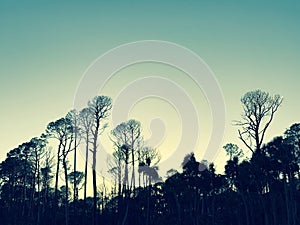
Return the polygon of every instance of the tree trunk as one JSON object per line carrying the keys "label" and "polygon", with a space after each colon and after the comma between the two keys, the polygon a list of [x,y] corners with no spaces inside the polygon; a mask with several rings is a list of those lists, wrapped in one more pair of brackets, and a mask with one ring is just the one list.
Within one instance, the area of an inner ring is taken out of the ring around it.
{"label": "tree trunk", "polygon": [[95,130],[93,136],[93,160],[92,167],[93,185],[93,225],[96,225],[97,223],[97,194],[96,177],[96,163],[97,147],[98,135],[100,124],[100,120],[98,117],[96,120],[96,125]]}
{"label": "tree trunk", "polygon": [[86,136],[86,152],[85,171],[84,186],[84,206],[86,203],[87,187],[87,173],[88,163],[89,147],[89,135],[87,131]]}
{"label": "tree trunk", "polygon": [[27,168],[28,158],[28,154],[25,155],[24,166],[24,172],[25,170],[23,181],[23,205],[22,216],[24,216],[25,212],[26,202],[27,190],[26,192],[27,186],[26,188],[27,176]]}
{"label": "tree trunk", "polygon": [[125,197],[127,197],[128,193],[127,194],[128,190],[128,187],[127,189],[128,185],[128,157],[129,159],[128,153],[126,153],[125,160],[125,169],[124,176],[123,189],[123,193],[125,193]]}
{"label": "tree trunk", "polygon": [[34,214],[32,210],[32,204],[34,204],[34,199],[35,191],[36,179],[37,173],[38,167],[37,169],[38,159],[37,152],[35,152],[35,161],[33,177],[32,185],[32,189],[30,195],[28,210],[28,218],[29,218]]}
{"label": "tree trunk", "polygon": [[55,183],[55,191],[54,200],[55,202],[54,203],[56,208],[58,205],[58,188],[59,172],[60,156],[61,147],[62,143],[62,141],[60,141],[57,154],[57,163],[56,168]]}
{"label": "tree trunk", "polygon": [[75,122],[75,130],[74,147],[74,188],[73,199],[74,203],[73,201],[74,207],[74,215],[76,215],[76,205],[75,207],[77,200],[77,194],[76,175],[77,167],[76,169],[77,157],[77,126]]}
{"label": "tree trunk", "polygon": [[96,225],[97,224],[96,220],[97,206],[97,194],[96,177],[96,153],[94,150],[93,155],[93,168],[92,172],[93,180],[93,225]]}
{"label": "tree trunk", "polygon": [[66,158],[64,155],[63,162],[64,173],[65,179],[65,184],[66,188],[65,193],[65,225],[68,225],[69,223],[69,217],[68,200],[68,174],[67,169]]}
{"label": "tree trunk", "polygon": [[289,199],[288,194],[287,179],[285,171],[284,174],[284,191],[286,210],[286,220],[287,218],[286,224],[289,225],[290,225],[290,214]]}
{"label": "tree trunk", "polygon": [[118,162],[119,166],[118,164],[118,195],[121,196],[121,181],[122,183],[121,178],[122,174],[121,173],[121,160],[119,156]]}
{"label": "tree trunk", "polygon": [[134,146],[133,133],[131,134],[132,138],[131,142],[132,142],[131,148],[132,162],[132,183],[133,197],[135,194],[135,163],[134,150]]}
{"label": "tree trunk", "polygon": [[39,160],[37,166],[38,166],[37,173],[37,190],[38,194],[37,209],[38,207],[37,214],[37,225],[41,224],[40,223],[40,216],[41,210],[40,199],[41,197],[40,193],[41,195],[40,191],[41,193],[40,186],[40,165]]}
{"label": "tree trunk", "polygon": [[58,208],[58,185],[59,175],[60,159],[60,153],[62,144],[62,140],[60,140],[60,141],[57,154],[57,164],[56,169],[55,182],[55,186],[54,203],[53,209],[54,211],[54,222],[56,225],[57,221],[56,220]]}

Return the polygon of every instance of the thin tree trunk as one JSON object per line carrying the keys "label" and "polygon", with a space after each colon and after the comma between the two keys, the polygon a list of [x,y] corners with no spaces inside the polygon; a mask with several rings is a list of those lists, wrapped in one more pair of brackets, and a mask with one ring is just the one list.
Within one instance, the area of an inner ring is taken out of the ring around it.
{"label": "thin tree trunk", "polygon": [[150,223],[150,204],[151,190],[151,186],[149,181],[148,193],[147,202],[147,220],[146,225],[149,225]]}
{"label": "thin tree trunk", "polygon": [[54,203],[54,208],[53,206],[54,214],[54,223],[57,224],[57,219],[58,203],[58,185],[59,175],[60,159],[60,153],[62,144],[62,140],[60,140],[60,141],[57,154],[57,163],[55,179],[55,186]]}
{"label": "thin tree trunk", "polygon": [[125,169],[124,176],[123,189],[123,193],[125,193],[125,197],[127,197],[128,193],[127,194],[128,190],[127,188],[128,186],[128,153],[126,153],[125,160]]}
{"label": "thin tree trunk", "polygon": [[26,201],[26,197],[27,193],[26,189],[27,189],[26,185],[27,179],[27,172],[28,154],[26,154],[24,162],[24,168],[25,174],[24,172],[23,187],[23,206],[22,215],[23,217],[25,213]]}
{"label": "thin tree trunk", "polygon": [[118,195],[121,196],[121,181],[122,183],[121,178],[122,174],[121,173],[121,160],[119,156],[118,162],[119,166],[118,164]]}
{"label": "thin tree trunk", "polygon": [[93,168],[92,172],[93,180],[93,224],[96,225],[97,223],[96,218],[97,214],[96,216],[97,206],[97,194],[96,177],[96,153],[94,150],[93,155]]}
{"label": "thin tree trunk", "polygon": [[62,141],[60,141],[57,154],[57,165],[56,169],[55,182],[55,193],[54,197],[55,203],[54,202],[55,206],[56,207],[57,207],[58,199],[58,188],[59,172],[60,156],[61,147],[62,143]]}
{"label": "thin tree trunk", "polygon": [[30,216],[34,214],[32,211],[32,204],[34,203],[35,187],[36,182],[37,170],[38,169],[37,166],[38,161],[37,152],[35,152],[35,163],[33,176],[32,187],[31,195],[30,197],[28,209],[28,216],[30,219]]}
{"label": "thin tree trunk", "polygon": [[87,190],[87,173],[88,163],[89,147],[89,135],[90,134],[86,133],[86,154],[85,154],[86,156],[85,161],[86,159],[85,164],[85,171],[84,186],[84,205],[86,204]]}
{"label": "thin tree trunk", "polygon": [[[139,172],[138,183],[140,189],[141,186],[141,172]],[[138,146],[138,163],[141,163],[140,155],[140,151]],[[138,164],[138,166],[139,166],[139,165]]]}
{"label": "thin tree trunk", "polygon": [[98,135],[100,124],[100,119],[97,119],[96,122],[95,132],[93,134],[93,162],[92,167],[93,185],[93,225],[96,225],[97,223],[97,194],[96,177],[96,163],[97,147]]}
{"label": "thin tree trunk", "polygon": [[135,164],[134,149],[134,143],[133,136],[133,132],[132,130],[131,139],[131,144],[132,142],[131,147],[132,163],[132,184],[133,196],[135,196]]}
{"label": "thin tree trunk", "polygon": [[66,160],[66,156],[64,156],[63,161],[64,172],[65,180],[65,184],[66,188],[65,193],[65,225],[68,225],[69,223],[69,217],[68,200],[68,176],[67,167]]}
{"label": "thin tree trunk", "polygon": [[75,205],[77,201],[77,188],[76,179],[76,175],[77,167],[76,169],[77,159],[77,137],[76,124],[75,126],[75,131],[74,148],[74,191],[73,195],[74,207],[74,215],[76,215],[76,211],[75,213],[76,207]]}
{"label": "thin tree trunk", "polygon": [[284,191],[286,210],[286,217],[287,219],[286,224],[289,225],[290,225],[290,213],[289,200],[288,195],[287,180],[286,173],[284,173]]}
{"label": "thin tree trunk", "polygon": [[37,166],[38,166],[37,179],[37,190],[38,194],[37,209],[38,207],[37,214],[37,225],[41,224],[40,223],[40,214],[41,210],[40,201],[40,191],[41,193],[40,186],[40,165],[39,160]]}

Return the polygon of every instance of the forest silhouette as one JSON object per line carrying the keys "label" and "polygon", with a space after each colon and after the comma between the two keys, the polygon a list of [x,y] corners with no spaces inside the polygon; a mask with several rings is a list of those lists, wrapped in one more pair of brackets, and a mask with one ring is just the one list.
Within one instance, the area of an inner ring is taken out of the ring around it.
{"label": "forest silhouette", "polygon": [[[264,142],[266,134],[282,101],[282,96],[272,95],[261,90],[255,90],[246,93],[241,99],[243,111],[240,119],[233,122],[237,127],[239,138],[250,153],[250,157],[245,157],[245,152],[232,142],[223,147],[228,156],[224,174],[217,174],[214,163],[203,160],[198,161],[192,151],[182,159],[182,172],[169,167],[166,180],[162,179],[158,174],[160,155],[158,150],[145,144],[142,134],[142,126],[139,121],[132,119],[123,122],[111,130],[110,137],[114,147],[112,158],[106,165],[113,182],[110,188],[99,184],[96,172],[100,138],[104,130],[109,129],[106,122],[113,106],[111,97],[106,96],[97,96],[90,100],[85,108],[79,111],[73,109],[65,116],[48,124],[44,133],[28,141],[9,151],[5,160],[0,163],[0,225],[81,225],[85,224],[102,225],[241,225],[300,225],[300,123],[293,124],[280,136],[267,143]],[[79,147],[84,147],[86,161],[83,172],[77,169],[77,154]],[[89,175],[88,160],[92,161],[92,173]],[[93,188],[92,196],[88,196],[88,186]],[[49,146],[50,140],[56,144],[52,150]],[[83,192],[83,198],[79,198],[79,192]],[[90,175],[92,182],[88,184]]]}

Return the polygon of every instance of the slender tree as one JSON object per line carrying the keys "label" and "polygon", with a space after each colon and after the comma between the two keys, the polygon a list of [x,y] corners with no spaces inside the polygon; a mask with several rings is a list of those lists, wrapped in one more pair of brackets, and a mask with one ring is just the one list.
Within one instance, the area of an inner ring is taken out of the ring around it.
{"label": "slender tree", "polygon": [[[123,189],[123,193],[127,193],[128,188],[129,184],[128,179],[128,168],[130,152],[130,146],[127,144],[129,139],[127,131],[127,128],[126,123],[122,123],[118,125],[111,131],[112,137],[111,139],[116,149],[116,153],[114,155],[117,159],[118,160],[119,170],[121,169],[121,161],[124,160],[124,168]],[[119,186],[120,184],[120,179],[119,181]],[[120,191],[120,186],[119,188],[119,193]],[[121,171],[120,170],[120,175],[121,175]],[[118,178],[121,179],[121,177]]]}
{"label": "slender tree", "polygon": [[60,118],[62,119],[59,119],[54,122],[50,122],[47,127],[46,129],[46,133],[49,138],[53,138],[58,140],[58,145],[56,155],[56,164],[55,183],[55,191],[54,198],[55,204],[57,207],[58,195],[58,189],[59,173],[61,158],[61,152],[62,146],[66,133],[64,129],[64,118]]}
{"label": "slender tree", "polygon": [[65,225],[68,225],[69,223],[69,185],[68,180],[69,182],[68,173],[69,168],[68,165],[68,160],[67,158],[70,152],[74,150],[75,147],[73,147],[74,137],[74,128],[70,119],[66,118],[65,123],[65,130],[66,134],[62,144],[62,163],[64,172],[65,188]]}
{"label": "slender tree", "polygon": [[[72,145],[74,138],[74,128],[70,119],[68,118],[61,118],[54,122],[49,123],[46,130],[46,135],[47,133],[48,137],[57,139],[59,143],[58,145],[57,154],[57,160],[55,180],[55,205],[57,208],[58,202],[58,193],[59,171],[59,166],[62,161],[64,172],[65,181],[66,187],[65,210],[65,221],[66,225],[68,225],[68,175],[67,158],[68,154],[73,150]],[[56,211],[55,214],[56,216]]]}
{"label": "slender tree", "polygon": [[138,121],[132,119],[127,122],[127,124],[130,140],[131,155],[132,165],[132,178],[131,185],[134,193],[135,187],[135,154],[137,154],[139,145],[140,144],[142,140],[141,133],[141,123]]}
{"label": "slender tree", "polygon": [[[30,143],[31,143],[32,152],[33,156],[34,171],[34,175],[32,183],[32,189],[31,198],[29,206],[29,212],[32,216],[33,214],[31,207],[32,209],[32,204],[34,201],[36,191],[38,195],[37,197],[37,201],[40,202],[41,200],[41,194],[40,196],[41,188],[41,161],[43,157],[45,157],[45,149],[47,142],[45,135],[42,135],[40,139],[36,137],[31,139]],[[37,213],[36,224],[38,225],[40,224],[41,216],[41,209],[40,204],[37,204]]]}
{"label": "slender tree", "polygon": [[113,156],[108,159],[108,171],[112,176],[114,180],[115,184],[115,189],[118,187],[118,191],[115,190],[115,194],[117,192],[118,192],[118,196],[121,196],[122,190],[122,180],[123,174],[122,170],[124,169],[124,164],[125,160],[124,157],[125,156],[123,152],[120,147],[116,147],[115,145],[115,150],[112,155]]}
{"label": "slender tree", "polygon": [[42,215],[44,219],[46,217],[46,213],[49,209],[50,211],[49,196],[51,185],[51,183],[53,178],[52,169],[54,165],[54,156],[52,155],[51,148],[48,148],[45,153],[45,159],[41,168],[41,180],[42,204]]}
{"label": "slender tree", "polygon": [[93,156],[92,165],[93,187],[93,224],[96,225],[97,223],[96,219],[97,205],[97,195],[96,174],[96,158],[97,154],[98,138],[99,136],[107,126],[107,124],[102,123],[109,117],[112,106],[112,101],[110,97],[106,96],[97,96],[88,102],[88,106],[93,118],[93,122],[91,130],[92,138],[92,158]]}
{"label": "slender tree", "polygon": [[83,138],[85,139],[86,150],[85,151],[85,160],[84,179],[84,203],[86,203],[87,191],[87,186],[88,166],[89,150],[90,138],[92,125],[93,123],[93,116],[90,109],[89,108],[85,108],[80,111],[79,118],[80,127],[82,131]]}
{"label": "slender tree", "polygon": [[[80,132],[79,123],[79,114],[76,109],[72,109],[66,116],[66,118],[70,119],[71,122],[73,127],[74,137],[74,153],[73,168],[73,172],[76,173],[77,171],[77,145],[79,145]],[[77,193],[78,191],[76,185],[77,185],[76,178],[78,177],[74,176],[73,188],[74,192],[73,193],[74,209],[74,213],[76,214],[76,210],[75,212],[76,207],[75,207],[77,199]]]}
{"label": "slender tree", "polygon": [[[111,135],[112,133],[112,137],[111,139],[118,150],[118,151],[122,150],[125,155],[125,157],[123,157],[125,161],[125,170],[128,171],[129,158],[131,154],[131,161],[132,167],[131,180],[130,188],[134,193],[135,185],[135,175],[136,163],[135,165],[136,157],[134,156],[138,155],[138,160],[140,160],[140,153],[139,155],[141,143],[143,139],[141,135],[141,126],[140,122],[133,119],[132,119],[118,125],[112,130]],[[126,181],[128,178],[128,173],[127,175],[125,171]],[[128,184],[125,184],[125,188],[126,186]]]}

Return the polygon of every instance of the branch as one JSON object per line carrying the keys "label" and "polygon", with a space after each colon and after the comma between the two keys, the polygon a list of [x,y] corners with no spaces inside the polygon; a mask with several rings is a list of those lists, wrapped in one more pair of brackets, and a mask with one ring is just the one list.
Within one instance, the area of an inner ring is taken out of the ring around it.
{"label": "branch", "polygon": [[242,140],[242,141],[252,153],[254,153],[253,149],[252,149],[242,136],[242,132],[241,134],[240,130],[238,130],[240,140]]}

